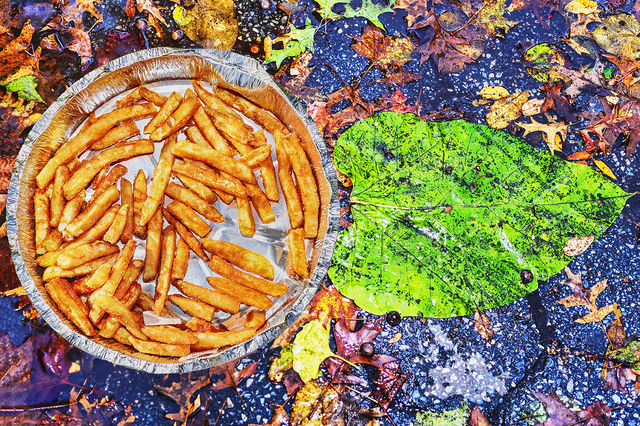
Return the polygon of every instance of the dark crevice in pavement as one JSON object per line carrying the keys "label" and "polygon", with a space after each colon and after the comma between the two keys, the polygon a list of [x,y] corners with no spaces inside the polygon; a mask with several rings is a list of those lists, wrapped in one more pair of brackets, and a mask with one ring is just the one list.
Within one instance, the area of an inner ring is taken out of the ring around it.
{"label": "dark crevice in pavement", "polygon": [[526,296],[529,307],[536,326],[539,332],[540,345],[545,347],[539,354],[536,360],[525,372],[521,380],[505,394],[501,402],[493,411],[490,415],[491,424],[495,426],[504,426],[508,424],[508,416],[511,412],[510,408],[514,406],[514,402],[525,393],[530,391],[528,389],[535,379],[537,375],[543,372],[547,364],[550,352],[549,347],[557,343],[555,329],[549,324],[547,310],[543,304],[538,288]]}

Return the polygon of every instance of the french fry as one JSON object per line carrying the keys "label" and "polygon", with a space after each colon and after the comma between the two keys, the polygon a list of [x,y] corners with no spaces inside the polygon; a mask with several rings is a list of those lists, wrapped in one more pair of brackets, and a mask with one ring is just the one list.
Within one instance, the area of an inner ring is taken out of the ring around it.
{"label": "french fry", "polygon": [[175,253],[176,243],[176,233],[175,229],[171,224],[168,227],[164,229],[162,236],[162,243],[160,267],[156,284],[154,299],[154,312],[160,316],[165,305],[171,281],[171,272]]}
{"label": "french fry", "polygon": [[[109,338],[114,337],[120,327],[120,323],[114,316],[109,316],[101,321],[99,325],[99,335],[105,338]],[[131,311],[135,305],[138,298],[141,292],[141,288],[140,284],[136,283],[131,285],[127,292],[120,298],[114,296],[121,301],[125,308]]]}
{"label": "french fry", "polygon": [[271,223],[275,221],[275,215],[269,201],[264,193],[261,189],[257,184],[247,184],[246,186],[249,197],[254,208],[258,214],[262,223],[267,224]]}
{"label": "french fry", "polygon": [[90,295],[89,302],[92,306],[89,314],[89,318],[93,324],[98,324],[104,314],[104,312],[95,302],[96,297],[103,294],[111,296],[115,293],[126,272],[135,251],[136,244],[134,240],[130,240],[121,250],[113,266],[108,281],[99,289]]}
{"label": "french fry", "polygon": [[[136,305],[143,311],[152,311],[155,303],[153,297],[143,291],[138,298]],[[177,318],[178,316],[175,312],[166,306],[165,307],[162,312],[162,316],[172,317]]]}
{"label": "french fry", "polygon": [[57,251],[60,247],[62,243],[62,233],[57,228],[53,228],[41,243],[41,247],[47,252],[53,252]]}
{"label": "french fry", "polygon": [[63,231],[63,239],[66,241],[73,239],[92,227],[102,216],[120,197],[120,193],[116,187],[112,187],[107,190],[92,204],[88,208],[82,212],[67,225]]}
{"label": "french fry", "polygon": [[135,177],[133,185],[133,220],[134,224],[133,231],[134,235],[145,240],[147,231],[146,225],[140,225],[141,213],[142,207],[147,197],[147,188],[146,177],[143,170],[140,169]]}
{"label": "french fry", "polygon": [[145,326],[140,330],[152,340],[163,343],[181,345],[189,345],[197,343],[197,339],[193,334],[170,325],[157,325],[153,326]]}
{"label": "french fry", "polygon": [[59,224],[60,229],[64,230],[69,223],[79,214],[82,208],[86,194],[86,190],[82,190],[78,195],[71,200],[66,203]]}
{"label": "french fry", "polygon": [[175,200],[168,205],[167,204],[166,210],[193,232],[201,237],[208,235],[212,228],[198,216],[193,209],[181,202],[176,200]]}
{"label": "french fry", "polygon": [[185,325],[185,327],[192,331],[197,332],[219,332],[224,331],[212,325],[209,319],[209,321],[203,319],[196,316],[192,316]]}
{"label": "french fry", "polygon": [[209,169],[204,169],[194,165],[180,161],[177,161],[173,166],[173,171],[181,174],[188,175],[194,179],[212,188],[221,190],[239,197],[247,197],[247,190],[243,185],[221,176]]}
{"label": "french fry", "polygon": [[205,250],[248,272],[254,273],[268,279],[273,280],[275,274],[273,265],[262,255],[232,243],[224,241],[206,238],[202,238],[202,243]]}
{"label": "french fry", "polygon": [[181,357],[189,355],[190,351],[190,345],[183,345],[171,344],[148,341],[141,340],[135,337],[130,337],[129,340],[133,347],[140,352],[143,353],[160,356],[175,357]]}
{"label": "french fry", "polygon": [[240,114],[231,108],[227,105],[219,98],[209,91],[203,88],[200,82],[196,81],[193,81],[192,84],[196,93],[205,105],[213,111],[218,113],[232,116],[234,119],[242,121],[243,120]]}
{"label": "french fry", "polygon": [[72,286],[75,292],[79,294],[89,294],[100,288],[107,281],[111,271],[112,265],[109,263],[104,263],[90,274],[74,282]]}
{"label": "french fry", "polygon": [[45,284],[45,288],[62,313],[82,331],[86,336],[93,336],[96,334],[93,326],[87,316],[87,308],[70,286],[67,280],[59,278],[51,281]]}
{"label": "french fry", "polygon": [[128,346],[132,346],[130,340],[130,338],[136,338],[124,327],[118,327],[117,331],[116,332],[113,337],[116,341],[124,345]]}
{"label": "french fry", "polygon": [[56,265],[64,269],[72,269],[85,263],[101,257],[107,256],[111,254],[119,252],[119,247],[104,241],[97,241],[90,244],[79,246],[75,248],[65,250],[56,260]]}
{"label": "french fry", "polygon": [[116,244],[120,238],[121,235],[126,225],[128,214],[129,209],[129,205],[120,206],[111,225],[103,237],[103,240],[112,244]]}
{"label": "french fry", "polygon": [[152,140],[159,141],[166,138],[177,131],[191,120],[196,110],[201,105],[196,95],[191,89],[187,89],[184,100],[180,105],[163,124],[158,127],[151,133],[150,137]]}
{"label": "french fry", "polygon": [[177,201],[179,201],[196,211],[212,222],[224,222],[224,218],[217,209],[216,209],[195,193],[188,189],[174,183],[170,182],[165,190],[165,194]]}
{"label": "french fry", "polygon": [[119,300],[115,297],[106,293],[98,292],[93,299],[94,306],[109,314],[126,327],[129,332],[140,340],[149,340],[141,330],[135,315]]}
{"label": "french fry", "polygon": [[113,295],[121,301],[125,295],[129,290],[131,286],[139,277],[144,265],[144,260],[135,259],[130,261],[129,265],[128,265],[124,275],[120,281],[116,290]]}
{"label": "french fry", "polygon": [[139,92],[141,97],[146,100],[156,105],[157,106],[162,107],[168,99],[167,97],[156,92],[144,86],[140,86]]}
{"label": "french fry", "polygon": [[103,137],[91,145],[90,149],[97,151],[108,148],[117,143],[123,141],[140,134],[139,128],[138,127],[134,120],[128,120],[121,125],[113,128]]}
{"label": "french fry", "polygon": [[162,238],[163,217],[161,209],[157,209],[147,226],[147,234],[145,263],[143,275],[143,281],[148,282],[153,281],[157,275],[160,262],[160,258]]}
{"label": "french fry", "polygon": [[183,238],[177,239],[176,247],[176,251],[173,265],[171,273],[171,280],[178,279],[184,279],[187,271],[190,253],[190,248]]}
{"label": "french fry", "polygon": [[94,192],[91,197],[88,203],[90,205],[96,199],[105,191],[116,184],[128,171],[127,167],[121,164],[116,164],[118,165],[113,166],[103,179],[100,180],[97,185],[94,186]]}
{"label": "french fry", "polygon": [[267,296],[260,292],[239,284],[226,278],[214,277],[206,277],[207,281],[214,290],[228,295],[238,299],[241,303],[261,309],[268,309],[274,304]]}
{"label": "french fry", "polygon": [[54,228],[58,227],[63,213],[66,202],[66,200],[63,194],[62,188],[64,184],[70,177],[70,172],[67,166],[58,166],[55,175],[52,196],[50,202],[50,226]]}
{"label": "french fry", "polygon": [[42,246],[42,241],[46,238],[49,233],[50,228],[49,224],[50,224],[49,212],[50,210],[49,199],[45,193],[37,191],[34,195],[34,206],[35,228],[35,245],[37,254],[44,254],[45,250]]}
{"label": "french fry", "polygon": [[150,221],[152,216],[161,204],[164,198],[164,192],[171,176],[172,166],[176,157],[172,152],[172,148],[176,143],[178,136],[174,134],[166,141],[163,147],[156,167],[154,171],[153,179],[146,199],[141,210],[140,225],[145,225]]}
{"label": "french fry", "polygon": [[284,147],[284,141],[286,138],[283,133],[276,131],[274,135],[278,165],[278,176],[285,200],[290,221],[291,228],[295,229],[303,226],[304,222],[302,203],[298,189],[293,180],[289,159],[286,151]]}
{"label": "french fry", "polygon": [[152,153],[155,148],[153,142],[146,140],[137,140],[135,141],[122,143],[106,150],[97,155],[90,160],[85,162],[76,170],[63,187],[64,194],[67,200],[71,199],[79,193],[103,167],[114,162],[140,155]]}
{"label": "french fry", "polygon": [[232,265],[216,255],[211,255],[208,264],[212,271],[223,277],[230,279],[245,286],[277,298],[280,297],[288,292],[288,287],[282,283],[277,283],[253,276],[238,270],[232,266]]}
{"label": "french fry", "polygon": [[133,200],[133,189],[132,185],[130,181],[124,178],[120,179],[121,203],[122,206],[128,205],[126,222],[123,230],[120,236],[120,241],[125,245],[133,236],[133,215],[134,211]]}
{"label": "french fry", "polygon": [[72,174],[80,166],[80,162],[78,158],[76,157],[72,158],[67,164],[67,166]]}
{"label": "french fry", "polygon": [[164,216],[171,225],[173,225],[178,233],[195,253],[204,260],[208,262],[209,258],[206,254],[199,239],[194,236],[189,229],[185,226],[165,209],[163,210]]}
{"label": "french fry", "polygon": [[150,134],[154,132],[158,127],[164,123],[179,106],[183,99],[182,95],[174,91],[169,96],[158,112],[145,127],[144,130],[145,133]]}
{"label": "french fry", "polygon": [[191,346],[191,350],[196,351],[200,351],[235,345],[250,339],[256,332],[254,328],[247,328],[235,331],[211,332],[195,332],[194,334],[198,339],[198,343]]}
{"label": "french fry", "polygon": [[[265,194],[270,201],[279,202],[279,193],[277,183],[277,177],[274,165],[271,156],[270,156],[260,163],[260,172],[262,179]],[[253,133],[258,147],[267,144],[266,138],[262,130],[259,130]]]}
{"label": "french fry", "polygon": [[231,143],[236,150],[242,154],[251,149],[251,145],[255,143],[251,127],[247,128],[243,120],[235,120],[232,116],[216,113],[206,106],[205,111],[210,117],[215,127],[224,138]]}
{"label": "french fry", "polygon": [[194,143],[198,143],[201,139],[205,141],[213,148],[230,157],[234,157],[238,152],[231,146],[226,141],[218,132],[209,118],[202,106],[200,106],[196,111],[193,117],[197,127],[191,127],[187,129],[187,135]]}
{"label": "french fry", "polygon": [[119,101],[115,103],[118,108],[134,104],[140,100],[141,98],[140,89],[140,85],[132,90]]}
{"label": "french fry", "polygon": [[[92,181],[91,186],[94,191],[98,189],[102,180],[106,176],[109,169],[110,165],[106,165],[96,174]],[[80,166],[83,162],[84,164],[84,161],[80,163]]]}
{"label": "french fry", "polygon": [[304,229],[306,238],[314,238],[317,236],[320,204],[317,185],[309,161],[303,148],[300,144],[298,136],[292,133],[283,139],[283,144],[298,183],[298,188],[300,192],[304,216]]}
{"label": "french fry", "polygon": [[175,155],[202,161],[243,181],[249,183],[255,183],[256,181],[251,168],[245,164],[240,162],[217,151],[212,148],[203,147],[187,141],[180,141],[173,146],[172,152]]}
{"label": "french fry", "polygon": [[176,305],[186,313],[194,317],[200,318],[206,321],[212,321],[214,315],[216,310],[214,307],[204,302],[188,298],[183,296],[173,294],[168,296],[169,300]]}
{"label": "french fry", "polygon": [[276,129],[287,135],[288,131],[282,122],[268,112],[244,98],[233,92],[217,87],[215,90],[215,94],[224,102],[228,105],[234,108],[273,134]]}
{"label": "french fry", "polygon": [[249,200],[248,198],[236,197],[237,206],[238,214],[238,223],[240,232],[245,236],[250,237],[254,236],[256,228],[255,225],[255,221]]}
{"label": "french fry", "polygon": [[212,204],[216,202],[218,198],[215,194],[210,188],[203,184],[183,174],[176,173],[176,176],[184,185],[186,187],[192,191],[197,194],[208,203]]}
{"label": "french fry", "polygon": [[231,296],[206,288],[180,280],[175,280],[172,284],[185,295],[210,305],[219,309],[233,314],[239,312],[239,301],[235,298]]}
{"label": "french fry", "polygon": [[263,326],[266,321],[266,312],[263,310],[253,310],[248,313],[246,317],[245,328],[251,328],[256,330]]}
{"label": "french fry", "polygon": [[99,258],[85,263],[73,269],[63,269],[57,266],[50,266],[45,269],[42,277],[43,281],[47,282],[57,278],[70,278],[90,274],[96,270],[105,263],[114,264],[118,256],[116,253],[103,258]]}
{"label": "french fry", "polygon": [[297,273],[300,277],[304,279],[309,277],[309,273],[305,251],[304,235],[304,231],[301,227],[296,229],[290,229],[288,232],[287,244],[289,248],[289,253],[291,265],[295,273]]}
{"label": "french fry", "polygon": [[90,146],[105,135],[110,129],[118,123],[131,119],[137,119],[147,117],[156,112],[156,108],[153,104],[147,103],[123,107],[102,115],[84,131],[65,142],[39,173],[36,177],[36,181],[38,188],[43,189],[53,180],[55,172],[58,166],[65,164],[80,154]]}
{"label": "french fry", "polygon": [[243,162],[249,166],[253,167],[258,165],[268,157],[270,157],[271,147],[270,145],[262,145],[252,150],[238,158],[238,161]]}

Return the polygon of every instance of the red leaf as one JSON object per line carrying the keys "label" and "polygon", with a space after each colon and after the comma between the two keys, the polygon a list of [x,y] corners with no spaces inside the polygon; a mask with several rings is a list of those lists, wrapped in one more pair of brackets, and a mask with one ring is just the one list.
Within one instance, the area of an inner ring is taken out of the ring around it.
{"label": "red leaf", "polygon": [[219,366],[213,368],[209,370],[210,377],[223,374],[224,378],[212,384],[212,388],[217,391],[231,387],[236,388],[239,382],[248,377],[256,373],[260,361],[255,361],[250,363],[240,371],[237,371],[235,367],[239,360],[238,360]]}
{"label": "red leaf", "polygon": [[467,423],[468,426],[492,426],[484,414],[477,405],[472,411]]}

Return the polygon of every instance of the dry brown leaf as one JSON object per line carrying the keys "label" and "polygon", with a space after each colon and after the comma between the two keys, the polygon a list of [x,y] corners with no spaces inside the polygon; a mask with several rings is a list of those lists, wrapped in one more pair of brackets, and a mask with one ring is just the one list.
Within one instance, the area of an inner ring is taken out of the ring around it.
{"label": "dry brown leaf", "polygon": [[525,130],[524,135],[539,131],[543,132],[544,136],[543,138],[551,152],[558,151],[562,151],[562,142],[566,139],[568,131],[569,124],[563,121],[559,122],[554,122],[547,124],[537,122],[530,116],[532,123],[516,123]]}
{"label": "dry brown leaf", "polygon": [[525,91],[526,92],[519,92],[504,98],[498,100],[491,106],[490,111],[485,118],[488,125],[497,129],[502,129],[508,127],[510,123],[521,115],[521,109],[525,102],[527,101],[529,92]]}
{"label": "dry brown leaf", "polygon": [[563,250],[564,253],[569,256],[576,256],[582,253],[592,244],[594,240],[594,236],[580,236],[569,239],[565,244]]}
{"label": "dry brown leaf", "polygon": [[492,324],[489,318],[483,310],[476,309],[474,316],[474,321],[476,330],[485,341],[491,342],[493,338],[493,329]]}
{"label": "dry brown leaf", "polygon": [[614,311],[614,304],[608,305],[604,307],[600,308],[596,305],[596,299],[607,286],[607,279],[601,281],[587,290],[582,283],[581,273],[573,274],[569,268],[565,266],[565,272],[568,278],[561,283],[568,285],[573,290],[573,294],[556,302],[567,308],[578,306],[585,306],[590,310],[588,314],[574,321],[581,324],[593,322],[601,322],[606,316]]}

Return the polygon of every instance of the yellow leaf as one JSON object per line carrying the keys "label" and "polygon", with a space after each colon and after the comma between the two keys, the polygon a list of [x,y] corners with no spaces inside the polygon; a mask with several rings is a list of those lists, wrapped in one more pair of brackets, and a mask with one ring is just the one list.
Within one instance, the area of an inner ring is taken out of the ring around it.
{"label": "yellow leaf", "polygon": [[611,178],[613,180],[617,180],[617,178],[612,171],[607,165],[605,162],[598,160],[593,160],[595,165],[607,176]]}
{"label": "yellow leaf", "polygon": [[640,59],[640,37],[637,36],[640,32],[640,24],[636,18],[632,15],[627,13],[620,13],[608,17],[596,28],[593,31],[593,37],[598,44],[606,51],[611,54],[624,57],[635,60]]}
{"label": "yellow leaf", "polygon": [[189,39],[198,43],[205,48],[214,48],[224,50],[230,50],[235,43],[238,36],[238,24],[234,9],[234,4],[232,0],[203,0],[195,3],[193,9],[186,9],[182,12],[182,16],[187,24],[183,25],[179,25],[181,29]]}
{"label": "yellow leaf", "polygon": [[10,290],[9,290],[3,293],[4,296],[26,296],[26,292],[22,286],[20,286]]}
{"label": "yellow leaf", "polygon": [[528,124],[524,123],[518,123],[519,126],[525,129],[525,135],[538,131],[544,132],[545,137],[544,139],[547,144],[549,149],[552,153],[562,150],[562,141],[566,138],[568,131],[568,124],[563,122],[554,122],[547,124],[540,123],[531,118],[532,123]]}
{"label": "yellow leaf", "polygon": [[485,119],[490,126],[497,129],[502,129],[507,127],[510,123],[521,115],[521,108],[528,98],[528,91],[523,92],[519,92],[502,99],[497,100],[492,106]]}
{"label": "yellow leaf", "polygon": [[599,309],[595,312],[591,312],[583,317],[579,318],[574,322],[578,323],[583,324],[594,322],[600,322],[608,315],[614,311],[614,305],[609,305]]}
{"label": "yellow leaf", "polygon": [[484,99],[491,100],[497,100],[509,96],[507,89],[501,86],[487,86],[480,90],[480,94]]}
{"label": "yellow leaf", "polygon": [[392,344],[397,342],[402,338],[402,334],[401,332],[397,332],[388,342],[390,344]]}
{"label": "yellow leaf", "polygon": [[567,4],[564,8],[566,12],[577,14],[588,14],[596,12],[598,8],[598,4],[594,1],[588,0],[573,0]]}

